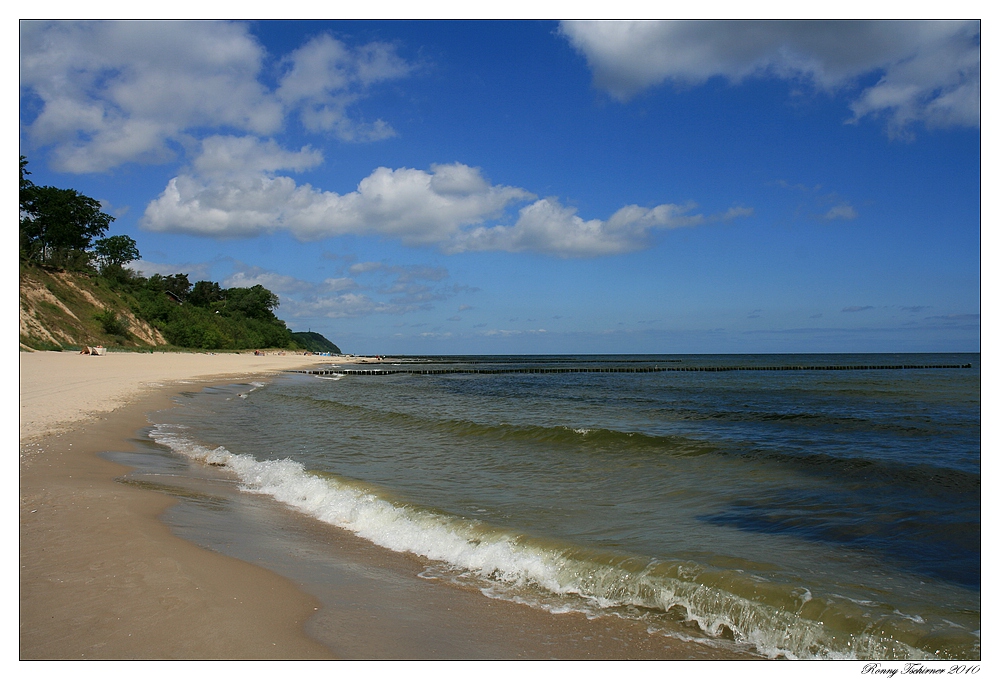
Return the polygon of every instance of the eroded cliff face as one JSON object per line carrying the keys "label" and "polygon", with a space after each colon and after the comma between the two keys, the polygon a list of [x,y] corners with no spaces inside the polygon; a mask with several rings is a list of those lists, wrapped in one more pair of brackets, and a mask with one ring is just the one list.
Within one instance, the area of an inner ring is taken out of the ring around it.
{"label": "eroded cliff face", "polygon": [[[135,317],[126,303],[115,292],[100,285],[93,277],[80,273],[53,271],[37,268],[22,268],[20,272],[19,317],[19,345],[21,349],[59,349],[92,345],[129,348],[165,345],[166,341],[160,332],[147,323]],[[109,311],[123,321],[128,332],[121,334],[108,333],[96,316]]]}

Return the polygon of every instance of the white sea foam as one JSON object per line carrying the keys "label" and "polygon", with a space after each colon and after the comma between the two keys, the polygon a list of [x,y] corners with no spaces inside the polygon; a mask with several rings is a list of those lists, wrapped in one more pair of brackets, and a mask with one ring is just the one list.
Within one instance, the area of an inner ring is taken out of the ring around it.
{"label": "white sea foam", "polygon": [[[424,578],[441,578],[449,574],[480,579],[484,595],[523,602],[555,612],[574,610],[593,616],[610,609],[635,606],[668,611],[678,607],[707,634],[716,638],[731,630],[737,641],[753,645],[759,652],[771,657],[808,658],[933,658],[916,649],[887,638],[866,635],[841,644],[820,622],[698,582],[699,569],[677,564],[676,577],[664,575],[655,562],[638,572],[577,557],[565,551],[541,547],[522,537],[477,522],[389,502],[370,489],[346,481],[308,473],[302,464],[289,459],[259,461],[251,456],[233,453],[223,447],[208,448],[184,436],[176,426],[158,425],[150,434],[154,440],[189,458],[229,469],[239,478],[242,490],[269,496],[312,517],[347,530],[378,545],[397,552],[409,552],[443,564],[422,573]],[[797,594],[802,605],[813,598],[807,590]],[[542,597],[533,598],[525,593],[541,591]]]}
{"label": "white sea foam", "polygon": [[912,621],[916,623],[921,624],[925,623],[925,620],[921,616],[914,614],[915,615],[905,614],[897,609],[894,610],[894,614]]}

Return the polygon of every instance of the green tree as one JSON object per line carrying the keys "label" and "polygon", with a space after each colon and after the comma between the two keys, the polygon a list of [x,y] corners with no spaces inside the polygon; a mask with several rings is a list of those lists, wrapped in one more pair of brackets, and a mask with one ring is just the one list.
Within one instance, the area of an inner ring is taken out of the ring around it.
{"label": "green tree", "polygon": [[195,283],[193,288],[188,298],[190,304],[202,307],[208,307],[213,303],[221,301],[225,299],[225,290],[221,288],[217,282],[203,280]]}
{"label": "green tree", "polygon": [[164,289],[174,295],[182,301],[186,300],[191,289],[191,284],[188,278],[187,274],[179,273],[180,274],[169,275],[163,278]]}
{"label": "green tree", "polygon": [[249,288],[231,288],[226,290],[226,312],[231,313],[241,313],[252,319],[258,319],[269,320],[274,318],[273,310],[279,306],[279,297],[259,284]]}
{"label": "green tree", "polygon": [[23,215],[26,210],[26,202],[31,198],[31,191],[35,185],[25,177],[32,173],[25,169],[28,163],[27,157],[20,155],[19,160],[19,172],[20,176],[19,187],[20,211]]}
{"label": "green tree", "polygon": [[89,261],[87,256],[83,254],[91,245],[92,240],[103,235],[115,218],[101,211],[100,202],[71,189],[60,189],[55,187],[34,185],[26,176],[31,173],[26,170],[27,158],[20,156],[19,225],[19,245],[22,256],[39,262],[72,263],[76,266],[81,266]]}
{"label": "green tree", "polygon": [[21,257],[26,259],[31,257],[30,248],[31,244],[25,235],[26,229],[30,227],[30,208],[35,186],[27,177],[32,172],[25,170],[28,163],[27,157],[21,155],[19,161],[19,242]]}
{"label": "green tree", "polygon": [[130,262],[141,259],[136,243],[131,237],[124,235],[116,235],[94,241],[94,253],[100,265],[102,272],[110,268],[122,268]]}

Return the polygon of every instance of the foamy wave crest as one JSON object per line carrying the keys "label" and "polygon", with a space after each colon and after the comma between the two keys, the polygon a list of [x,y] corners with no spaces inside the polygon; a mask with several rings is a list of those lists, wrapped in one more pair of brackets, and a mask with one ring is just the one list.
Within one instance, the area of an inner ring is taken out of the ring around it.
{"label": "foamy wave crest", "polygon": [[557,568],[546,561],[544,552],[520,544],[519,537],[499,531],[486,529],[480,524],[406,506],[397,506],[364,489],[342,481],[309,474],[301,464],[289,459],[260,461],[251,456],[232,453],[223,447],[211,448],[200,445],[160,425],[151,432],[152,439],[190,458],[215,466],[224,466],[239,476],[242,490],[268,495],[313,517],[348,530],[383,547],[400,552],[409,552],[464,568],[508,582],[518,582],[527,578],[547,587],[558,588]]}
{"label": "foamy wave crest", "polygon": [[[489,596],[525,602],[554,611],[576,610],[591,615],[632,606],[660,612],[666,621],[677,616],[696,623],[709,637],[732,637],[735,641],[750,644],[766,656],[796,658],[935,658],[921,650],[876,632],[887,626],[885,621],[869,620],[864,631],[835,631],[804,615],[804,608],[817,604],[809,590],[774,587],[762,597],[767,584],[750,583],[731,572],[711,572],[691,563],[646,562],[568,547],[555,547],[475,521],[388,501],[369,488],[341,479],[307,472],[302,464],[289,459],[260,461],[249,455],[232,453],[224,447],[209,448],[192,441],[171,426],[160,425],[151,432],[152,439],[191,459],[232,470],[246,492],[265,494],[312,517],[347,530],[382,547],[399,552],[409,552],[443,564],[435,573],[450,573],[482,580],[482,591]],[[650,626],[668,634],[667,626]],[[755,593],[753,598],[738,593]]]}

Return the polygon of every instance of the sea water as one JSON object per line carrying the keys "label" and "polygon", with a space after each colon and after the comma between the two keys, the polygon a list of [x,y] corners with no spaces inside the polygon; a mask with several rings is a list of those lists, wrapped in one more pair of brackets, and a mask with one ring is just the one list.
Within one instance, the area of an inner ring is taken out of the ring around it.
{"label": "sea water", "polygon": [[[409,357],[365,367],[380,372],[430,368],[435,374],[345,375],[334,362],[328,375],[285,375],[267,383],[237,384],[184,394],[173,409],[157,414],[149,436],[171,454],[220,468],[237,478],[244,493],[266,495],[303,514],[341,528],[385,548],[418,556],[424,577],[476,587],[485,595],[552,611],[641,619],[653,634],[688,636],[782,658],[967,659],[980,657],[980,367],[978,354],[901,355],[723,355],[496,357]],[[943,365],[971,368],[597,372],[603,369],[788,368],[792,367]]]}

